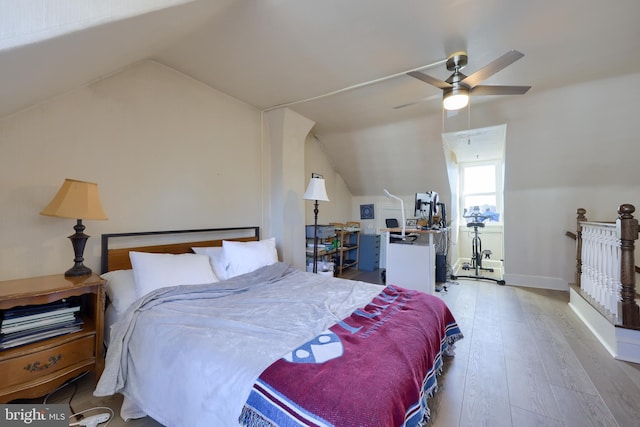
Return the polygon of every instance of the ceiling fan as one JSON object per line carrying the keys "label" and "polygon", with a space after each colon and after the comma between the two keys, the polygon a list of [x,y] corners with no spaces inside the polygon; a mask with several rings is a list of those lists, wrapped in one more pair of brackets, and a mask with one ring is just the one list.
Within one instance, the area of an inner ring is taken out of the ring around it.
{"label": "ceiling fan", "polygon": [[[467,65],[468,57],[465,52],[456,52],[449,57],[446,63],[447,70],[454,72],[447,79],[443,81],[418,71],[411,71],[406,74],[410,76],[430,84],[443,90],[443,107],[448,110],[456,110],[468,106],[469,95],[518,95],[526,93],[532,86],[496,86],[480,85],[478,84],[524,56],[520,51],[511,50],[479,70],[468,76],[464,75],[460,70]],[[415,102],[395,107],[400,108],[416,103]]]}

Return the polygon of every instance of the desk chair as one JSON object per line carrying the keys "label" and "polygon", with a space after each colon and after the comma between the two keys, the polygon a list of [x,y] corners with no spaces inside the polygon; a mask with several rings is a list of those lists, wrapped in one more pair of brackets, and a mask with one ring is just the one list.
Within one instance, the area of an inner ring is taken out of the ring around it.
{"label": "desk chair", "polygon": [[[400,228],[399,224],[397,219],[393,218],[386,218],[385,223],[387,228]],[[391,240],[402,240],[402,234],[399,232],[390,232],[390,236],[389,236]],[[405,234],[405,240],[414,241],[418,238],[418,234]]]}

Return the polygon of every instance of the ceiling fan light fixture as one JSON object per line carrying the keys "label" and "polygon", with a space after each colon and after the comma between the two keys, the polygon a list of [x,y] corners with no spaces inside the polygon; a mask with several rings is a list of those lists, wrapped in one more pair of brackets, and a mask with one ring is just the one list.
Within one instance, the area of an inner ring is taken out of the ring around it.
{"label": "ceiling fan light fixture", "polygon": [[454,87],[449,90],[445,90],[443,97],[443,107],[447,110],[457,110],[463,108],[467,106],[469,102],[469,91],[467,88],[460,86]]}

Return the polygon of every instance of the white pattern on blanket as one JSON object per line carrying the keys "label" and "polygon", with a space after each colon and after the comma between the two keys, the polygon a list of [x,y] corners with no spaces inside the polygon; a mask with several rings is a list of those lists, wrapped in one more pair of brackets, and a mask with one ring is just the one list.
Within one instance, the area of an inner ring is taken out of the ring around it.
{"label": "white pattern on blanket", "polygon": [[294,348],[308,341],[330,326],[371,301],[382,289],[379,285],[350,281],[300,272],[283,263],[277,263],[251,273],[213,284],[162,288],[145,296],[132,305],[112,329],[105,370],[93,394],[100,396],[121,392],[144,412],[166,426],[225,426],[238,425],[238,417],[254,382],[263,370]]}

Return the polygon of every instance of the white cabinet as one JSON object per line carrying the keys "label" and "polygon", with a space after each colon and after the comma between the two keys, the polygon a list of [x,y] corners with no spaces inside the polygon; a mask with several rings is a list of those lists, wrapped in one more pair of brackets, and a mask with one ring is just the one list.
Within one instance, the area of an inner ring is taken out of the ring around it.
{"label": "white cabinet", "polygon": [[406,241],[399,243],[392,243],[390,239],[390,232],[399,231],[395,229],[387,229],[385,233],[386,263],[386,285],[397,285],[405,288],[418,290],[430,294],[434,294],[436,281],[435,270],[435,260],[436,250],[433,236],[445,230],[409,230],[420,235],[414,242]]}
{"label": "white cabinet", "polygon": [[435,252],[432,244],[416,244],[390,243],[387,249],[387,259],[386,284],[394,284],[405,288],[418,290],[430,294],[435,294]]}

